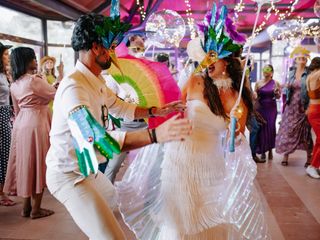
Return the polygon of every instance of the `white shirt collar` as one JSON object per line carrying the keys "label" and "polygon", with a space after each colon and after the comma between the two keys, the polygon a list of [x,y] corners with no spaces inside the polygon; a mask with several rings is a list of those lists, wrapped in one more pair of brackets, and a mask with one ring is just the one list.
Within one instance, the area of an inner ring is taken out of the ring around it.
{"label": "white shirt collar", "polygon": [[91,72],[80,60],[77,60],[77,62],[75,68],[83,74],[88,81],[93,87],[97,88],[97,86],[105,85],[104,79],[103,78],[100,73],[100,75],[98,77]]}

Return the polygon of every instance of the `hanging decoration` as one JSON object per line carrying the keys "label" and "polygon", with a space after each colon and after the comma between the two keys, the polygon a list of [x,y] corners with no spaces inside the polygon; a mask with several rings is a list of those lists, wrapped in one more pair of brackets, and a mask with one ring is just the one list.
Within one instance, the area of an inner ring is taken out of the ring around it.
{"label": "hanging decoration", "polygon": [[316,0],[315,4],[314,5],[314,12],[317,17],[320,18],[320,0]]}
{"label": "hanging decoration", "polygon": [[155,46],[160,48],[173,47],[179,47],[180,42],[184,36],[186,29],[185,24],[183,19],[177,12],[170,10],[162,10],[151,14],[146,23],[146,27],[145,29],[147,33],[147,37],[151,44]]}
{"label": "hanging decoration", "polygon": [[275,15],[279,17],[278,18],[280,21],[285,19],[286,18],[290,16],[295,9],[295,5],[300,1],[298,0],[291,0],[289,3],[288,9],[283,13],[280,13],[280,10],[275,7],[274,3],[279,2],[279,0],[275,0],[271,2],[271,6],[269,7],[267,11],[268,13],[265,17],[265,19],[259,26],[256,31],[256,34],[260,32],[266,24],[266,23],[272,14],[271,13],[273,9],[275,11]]}
{"label": "hanging decoration", "polygon": [[283,40],[288,42],[291,46],[296,45],[298,45],[294,43],[299,43],[306,37],[310,37],[314,38],[318,36],[320,36],[320,20],[318,19],[310,19],[306,21],[305,21],[303,17],[298,16],[296,19],[286,20],[273,25],[269,27],[268,27],[267,31],[272,42],[279,40]]}

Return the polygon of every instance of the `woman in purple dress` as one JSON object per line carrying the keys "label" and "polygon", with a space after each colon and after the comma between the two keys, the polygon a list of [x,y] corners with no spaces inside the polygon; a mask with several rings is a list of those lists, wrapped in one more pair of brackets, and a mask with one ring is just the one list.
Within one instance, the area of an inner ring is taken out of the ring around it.
{"label": "woman in purple dress", "polygon": [[295,67],[289,72],[289,76],[286,82],[285,89],[286,101],[278,134],[276,138],[276,153],[284,154],[283,161],[280,163],[284,166],[288,165],[289,154],[293,153],[296,150],[303,150],[307,152],[307,160],[304,167],[307,167],[310,163],[312,154],[313,144],[311,133],[311,128],[306,115],[306,111],[309,101],[306,88],[306,79],[308,74],[308,70],[306,66],[310,51],[302,47],[295,48],[290,57],[295,58]]}
{"label": "woman in purple dress", "polygon": [[275,123],[276,125],[277,110],[276,99],[280,98],[280,87],[279,83],[273,80],[273,74],[274,70],[272,65],[266,65],[263,69],[264,78],[256,83],[255,88],[255,96],[257,96],[256,102],[257,104],[257,110],[264,119],[265,119],[266,123],[262,125],[260,130],[258,134],[258,138],[256,152],[261,155],[261,159],[264,160],[266,159],[266,152],[268,152],[268,159],[271,160],[273,159],[273,155],[272,150],[275,147],[276,129]]}

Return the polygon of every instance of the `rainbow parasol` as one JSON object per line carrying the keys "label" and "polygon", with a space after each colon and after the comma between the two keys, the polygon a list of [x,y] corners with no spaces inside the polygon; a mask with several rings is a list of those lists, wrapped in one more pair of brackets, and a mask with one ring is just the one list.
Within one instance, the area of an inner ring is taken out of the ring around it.
{"label": "rainbow parasol", "polygon": [[[146,107],[151,107],[153,106],[160,107],[167,103],[174,101],[179,100],[181,95],[179,87],[172,76],[166,64],[133,57],[134,56],[126,55],[118,58],[119,64],[124,75],[121,74],[120,70],[113,65],[108,69],[108,73],[119,83],[121,87],[127,91],[139,106]],[[156,127],[171,116],[165,117],[149,118],[149,127],[152,128]]]}

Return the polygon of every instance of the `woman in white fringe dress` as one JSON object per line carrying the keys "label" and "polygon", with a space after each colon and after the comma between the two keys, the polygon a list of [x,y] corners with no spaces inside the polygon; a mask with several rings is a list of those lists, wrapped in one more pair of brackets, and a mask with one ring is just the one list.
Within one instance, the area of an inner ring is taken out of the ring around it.
{"label": "woman in white fringe dress", "polygon": [[253,240],[270,239],[267,228],[259,194],[254,185],[254,180],[257,171],[256,165],[251,156],[250,148],[243,135],[247,119],[253,109],[250,90],[245,86],[241,96],[242,98],[240,105],[243,110],[242,116],[238,116],[240,125],[235,153],[229,153],[226,149],[226,130],[229,123],[230,112],[238,96],[242,73],[241,66],[236,54],[241,47],[238,42],[245,39],[235,31],[231,20],[227,18],[227,8],[223,5],[219,14],[214,4],[212,11],[207,16],[202,27],[205,37],[201,47],[200,40],[196,52],[203,52],[204,59],[199,59],[200,66],[207,68],[205,74],[192,75],[182,93],[182,99],[187,102],[186,117],[192,120],[193,124],[192,134],[183,141],[149,145],[140,151],[120,182],[115,183],[118,196],[119,208],[125,222],[134,233],[138,239],[147,240],[235,240],[248,239]]}
{"label": "woman in white fringe dress", "polygon": [[223,141],[226,130],[227,122],[224,117],[212,111],[208,102],[218,99],[206,99],[202,93],[204,88],[211,84],[222,98],[229,92],[238,92],[220,81],[230,82],[230,80],[218,80],[213,85],[210,77],[195,76],[190,80],[189,87],[193,85],[192,90],[188,90],[187,110],[186,117],[193,121],[193,131],[190,137],[180,142],[173,142],[162,145],[156,144],[143,148],[129,167],[121,182],[116,182],[116,187],[119,199],[120,211],[126,223],[135,234],[138,239],[149,240],[175,240],[186,239],[212,240],[269,239],[268,232],[259,195],[253,183],[256,173],[256,165],[252,159],[249,146],[244,137],[239,135],[235,153],[228,153],[225,149]]}

